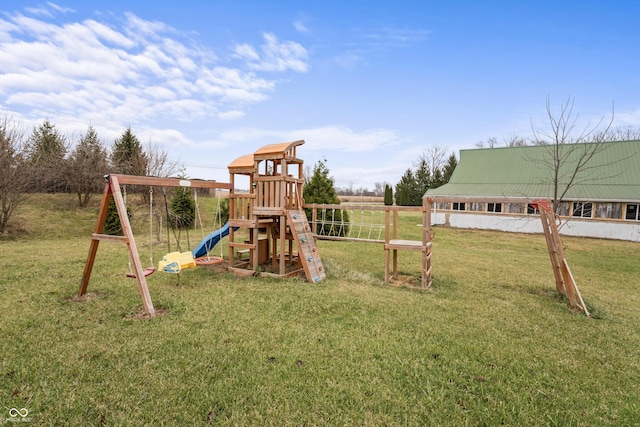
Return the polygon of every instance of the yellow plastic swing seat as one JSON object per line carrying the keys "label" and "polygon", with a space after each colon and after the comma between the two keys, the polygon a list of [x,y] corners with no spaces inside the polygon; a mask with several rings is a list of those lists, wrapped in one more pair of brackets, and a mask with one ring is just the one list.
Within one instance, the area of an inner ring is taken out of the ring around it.
{"label": "yellow plastic swing seat", "polygon": [[158,270],[167,273],[179,273],[182,269],[195,268],[196,264],[193,257],[192,252],[188,251],[186,252],[172,252],[165,255],[162,260],[158,262]]}

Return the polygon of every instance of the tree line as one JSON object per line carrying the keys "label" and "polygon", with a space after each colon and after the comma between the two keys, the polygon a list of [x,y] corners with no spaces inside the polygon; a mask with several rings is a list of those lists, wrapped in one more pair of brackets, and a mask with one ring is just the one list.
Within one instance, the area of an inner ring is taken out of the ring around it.
{"label": "tree line", "polygon": [[[428,189],[438,187],[448,182],[457,164],[457,158],[453,152],[447,158],[447,148],[438,145],[426,148],[414,163],[412,168],[408,168],[395,186],[395,192],[393,186],[387,182],[375,182],[372,191],[365,187],[354,188],[352,184],[346,187],[335,187],[335,193],[339,196],[364,196],[383,197],[386,206],[394,204],[402,206],[417,206],[422,204],[422,198]],[[322,167],[326,169],[326,161],[322,161]],[[313,172],[308,167],[307,172]],[[327,201],[319,203],[330,203]],[[318,170],[314,168],[314,173]]]}
{"label": "tree line", "polygon": [[169,160],[167,153],[151,145],[145,149],[129,126],[108,146],[101,140],[93,126],[89,125],[86,132],[80,136],[73,146],[64,134],[51,121],[46,120],[34,127],[28,135],[23,131],[22,123],[6,115],[0,119],[0,234],[6,234],[11,217],[30,194],[43,192],[48,193],[67,193],[75,196],[79,207],[86,207],[94,195],[101,193],[104,187],[104,175],[110,172],[133,175],[169,176],[183,172],[178,163]]}

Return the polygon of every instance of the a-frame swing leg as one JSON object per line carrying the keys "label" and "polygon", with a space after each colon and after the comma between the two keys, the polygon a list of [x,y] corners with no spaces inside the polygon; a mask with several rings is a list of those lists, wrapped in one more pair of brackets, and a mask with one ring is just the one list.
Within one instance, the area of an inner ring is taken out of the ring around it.
{"label": "a-frame swing leg", "polygon": [[[155,316],[155,310],[151,299],[146,280],[129,220],[117,177],[113,176],[109,176],[103,195],[96,225],[94,231],[79,291],[80,297],[86,293],[90,277],[98,247],[99,241],[103,240],[114,241],[127,244],[128,251],[139,286],[139,290],[142,298],[145,312],[151,316]],[[113,196],[119,217],[124,236],[114,236],[102,234],[108,210],[109,202]]]}
{"label": "a-frame swing leg", "polygon": [[82,296],[86,294],[96,255],[100,239],[96,237],[102,234],[106,219],[109,203],[112,196],[109,183],[107,181],[103,194],[96,224],[93,234],[86,263],[85,264],[78,296]]}

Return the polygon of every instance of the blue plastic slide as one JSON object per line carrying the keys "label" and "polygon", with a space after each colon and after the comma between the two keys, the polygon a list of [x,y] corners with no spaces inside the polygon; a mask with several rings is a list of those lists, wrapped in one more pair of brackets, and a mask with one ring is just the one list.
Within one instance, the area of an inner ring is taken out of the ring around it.
{"label": "blue plastic slide", "polygon": [[223,227],[219,229],[212,232],[204,238],[192,252],[194,258],[199,258],[207,255],[217,244],[220,240],[229,234],[229,223],[227,222]]}

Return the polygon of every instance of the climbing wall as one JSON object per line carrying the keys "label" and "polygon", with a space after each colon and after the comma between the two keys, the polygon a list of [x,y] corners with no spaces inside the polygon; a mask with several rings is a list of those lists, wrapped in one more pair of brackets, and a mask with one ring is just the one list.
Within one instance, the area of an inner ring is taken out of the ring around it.
{"label": "climbing wall", "polygon": [[305,214],[303,210],[288,210],[287,215],[291,231],[298,249],[298,254],[305,272],[308,281],[316,283],[326,278],[326,274],[319,253],[318,253],[315,241]]}

